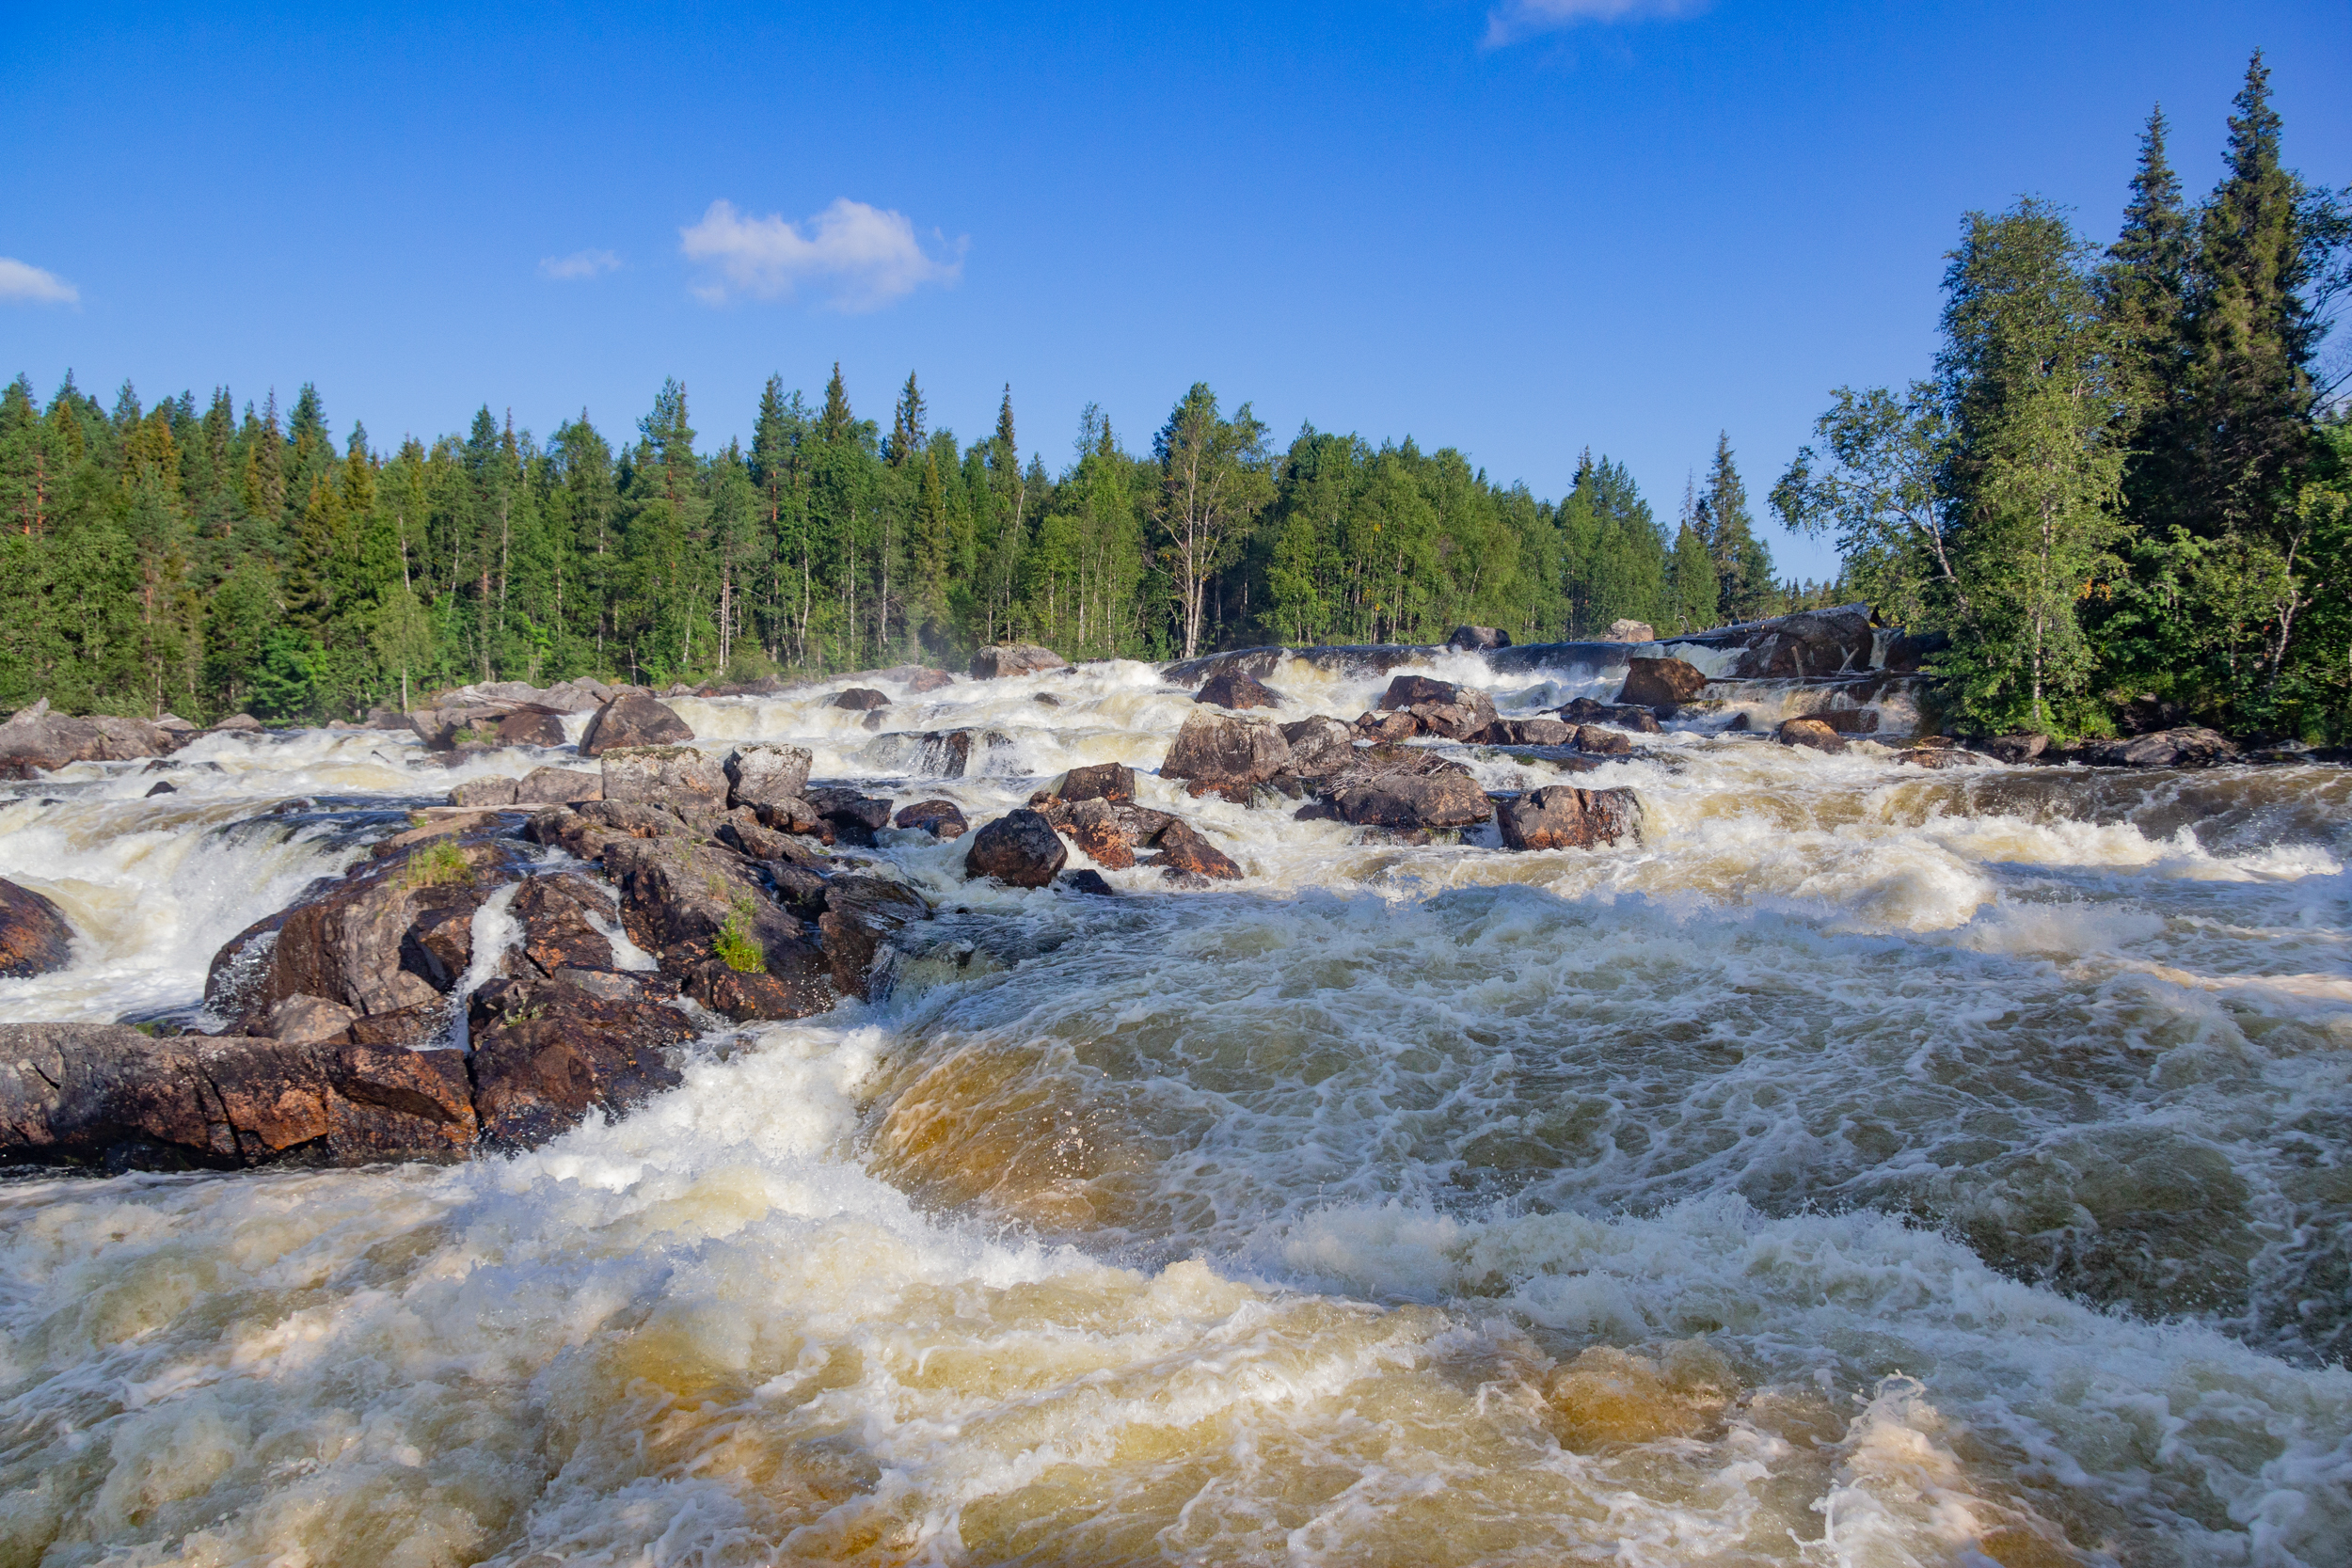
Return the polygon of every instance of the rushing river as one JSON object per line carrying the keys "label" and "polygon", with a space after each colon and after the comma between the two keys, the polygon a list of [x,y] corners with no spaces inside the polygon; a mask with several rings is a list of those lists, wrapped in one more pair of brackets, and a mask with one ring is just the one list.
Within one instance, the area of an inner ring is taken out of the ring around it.
{"label": "rushing river", "polygon": [[[1140,782],[1143,802],[1184,812],[1249,874],[1213,892],[1168,892],[1150,868],[1109,874],[1116,899],[964,883],[961,844],[886,832],[884,850],[975,936],[909,963],[887,1004],[711,1036],[675,1093],[526,1155],[454,1167],[99,1179],[21,1173],[0,1185],[0,1565],[998,1563],[2314,1564],[2352,1562],[2352,771],[2304,766],[2175,774],[1899,768],[1869,745],[1836,757],[1692,730],[1577,783],[1632,784],[1645,811],[1638,847],[1509,855],[1486,834],[1417,848]],[[0,799],[0,873],[53,896],[83,933],[70,971],[0,985],[0,1019],[193,1016],[215,948],[464,778],[566,758],[513,750],[451,772],[391,734],[204,737],[165,767],[84,765]],[[993,730],[965,779],[914,780],[917,749],[809,693],[672,704],[707,745],[787,738],[814,748],[818,777],[958,802],[977,825],[1079,763],[1157,764],[1191,703],[1147,666],[1122,663],[895,697],[885,728]],[[1614,675],[1497,677],[1465,655],[1434,671],[1492,689],[1506,715],[1613,691]],[[1291,665],[1269,677],[1300,712],[1359,713],[1382,684]],[[1490,789],[1555,781],[1545,766],[1465,752]]]}

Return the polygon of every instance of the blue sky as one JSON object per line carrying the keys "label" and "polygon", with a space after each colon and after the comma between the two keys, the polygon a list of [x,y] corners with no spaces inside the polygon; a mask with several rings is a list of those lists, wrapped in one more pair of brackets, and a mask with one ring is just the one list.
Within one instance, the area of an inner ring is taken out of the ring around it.
{"label": "blue sky", "polygon": [[[1060,467],[1089,400],[1137,451],[1191,381],[1254,405],[1282,439],[1302,423],[1459,447],[1495,477],[1559,495],[1585,445],[1627,462],[1664,516],[1726,429],[1758,503],[1835,386],[1920,374],[1931,355],[1941,259],[1963,212],[2033,192],[2074,205],[2088,231],[2112,230],[2148,106],[2162,100],[2192,190],[2216,178],[2224,120],[2250,47],[2268,50],[2291,161],[2314,182],[2352,183],[2352,10],[2322,4],[1765,4],[1760,0],[1513,0],[1502,7],[1426,2],[1379,6],[1136,7],[327,8],[227,15],[9,4],[0,18],[0,92],[14,110],[0,194],[1,375],[26,371],[45,394],[67,370],[106,397],[128,376],[147,399],[228,382],[240,401],[315,380],[339,435],[362,419],[376,441],[459,429],[483,403],[542,433],[584,406],[610,435],[626,433],[675,374],[707,440],[742,433],[769,372],[815,393],[838,358],[860,414],[883,420],[909,368],[920,373],[938,420],[977,436],[1010,382],[1023,442]],[[1826,576],[1829,549],[1773,534],[1785,568]]]}

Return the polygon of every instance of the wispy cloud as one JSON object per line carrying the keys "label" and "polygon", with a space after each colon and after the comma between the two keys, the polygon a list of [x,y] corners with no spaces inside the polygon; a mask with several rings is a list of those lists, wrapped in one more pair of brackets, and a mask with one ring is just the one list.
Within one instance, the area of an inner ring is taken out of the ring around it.
{"label": "wispy cloud", "polygon": [[827,287],[830,304],[843,311],[870,311],[928,283],[951,283],[959,277],[965,241],[949,245],[934,231],[942,258],[926,251],[905,215],[843,198],[803,224],[790,223],[778,214],[750,219],[724,199],[714,200],[700,222],[681,230],[681,251],[688,259],[714,264],[718,277],[694,289],[697,296],[713,305],[724,302],[731,290],[763,298],[787,297],[804,283]]}
{"label": "wispy cloud", "polygon": [[54,274],[13,258],[0,257],[0,300],[13,303],[78,305],[79,293],[75,287]]}
{"label": "wispy cloud", "polygon": [[1665,18],[1695,13],[1706,8],[1710,0],[1506,0],[1488,13],[1488,30],[1483,42],[1488,47],[1501,47],[1540,34],[1588,23],[1607,23],[1648,17]]}
{"label": "wispy cloud", "polygon": [[621,258],[612,250],[592,248],[578,251],[565,256],[542,259],[538,265],[541,276],[557,280],[585,280],[617,269],[622,265]]}

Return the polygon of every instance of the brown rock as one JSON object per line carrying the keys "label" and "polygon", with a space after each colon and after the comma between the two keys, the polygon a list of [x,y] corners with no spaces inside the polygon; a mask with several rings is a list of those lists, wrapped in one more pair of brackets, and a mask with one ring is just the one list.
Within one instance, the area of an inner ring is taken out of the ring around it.
{"label": "brown rock", "polygon": [[1194,697],[1197,703],[1220,706],[1230,709],[1274,708],[1281,705],[1280,695],[1253,677],[1239,671],[1228,670],[1212,675]]}
{"label": "brown rock", "polygon": [[1815,712],[1806,716],[1823,722],[1841,735],[1863,735],[1875,734],[1879,725],[1879,714],[1874,708],[1834,708]]}
{"label": "brown rock", "polygon": [[2080,742],[2070,750],[2068,758],[2094,767],[2135,768],[2201,768],[2236,759],[2238,747],[2213,730],[2197,726],[2182,726],[2131,737]]}
{"label": "brown rock", "polygon": [[1061,809],[1046,816],[1053,825],[1099,865],[1113,870],[1131,868],[1136,862],[1123,825],[1113,803],[1098,798],[1062,803]]}
{"label": "brown rock", "polygon": [[0,977],[24,977],[60,970],[71,962],[72,929],[56,904],[46,896],[0,879]]}
{"label": "brown rock", "polygon": [[1661,733],[1659,722],[1651,708],[1636,705],[1603,704],[1585,698],[1578,698],[1557,710],[1563,721],[1578,725],[1598,723],[1643,733]]}
{"label": "brown rock", "polygon": [[892,936],[909,923],[931,918],[931,907],[920,894],[901,883],[866,874],[837,877],[826,892],[825,909],[818,925],[834,984],[844,993],[866,1000],[877,1000],[888,990],[887,943]]}
{"label": "brown rock", "polygon": [[1168,877],[1194,876],[1214,879],[1238,879],[1244,875],[1240,867],[1190,825],[1180,820],[1170,823],[1157,838],[1157,853],[1152,863],[1161,866]]}
{"label": "brown rock", "polygon": [[1040,887],[1046,885],[1067,862],[1067,853],[1057,833],[1042,816],[1033,810],[1018,809],[980,828],[966,854],[965,866],[966,877],[990,876],[1014,886]]}
{"label": "brown rock", "polygon": [[612,943],[590,917],[597,917],[609,924],[617,924],[618,911],[607,890],[577,875],[561,873],[528,877],[509,906],[509,911],[523,928],[522,953],[541,973],[550,976],[566,968],[611,969],[615,961]]}
{"label": "brown rock", "polygon": [[1359,717],[1353,727],[1356,733],[1378,743],[1393,743],[1410,739],[1420,734],[1420,724],[1410,712],[1389,712],[1385,713],[1368,713]]}
{"label": "brown rock", "polygon": [[1566,785],[1554,785],[1537,789],[1503,803],[1498,814],[1498,826],[1505,847],[1515,850],[1590,848],[1617,842],[1638,832],[1641,815],[1638,801],[1630,788],[1587,790]]}
{"label": "brown rock", "polygon": [[1645,643],[1658,641],[1657,634],[1651,625],[1629,618],[1620,618],[1613,622],[1605,635],[1606,641],[1633,643]]}
{"label": "brown rock", "polygon": [[692,1023],[677,1009],[644,1001],[600,1001],[553,988],[518,988],[506,993],[507,1010],[490,1013],[473,1031],[474,1101],[485,1143],[506,1148],[533,1147],[572,1129],[593,1110],[620,1114],[682,1081],[667,1052],[694,1034]]}
{"label": "brown rock", "polygon": [[1972,752],[1961,749],[1934,747],[1913,747],[1898,752],[1894,759],[1897,764],[1915,766],[1933,769],[1965,766],[1986,760]]}
{"label": "brown rock", "polygon": [[517,794],[517,780],[504,777],[490,777],[468,781],[451,789],[448,799],[451,805],[472,808],[495,808],[516,804]]}
{"label": "brown rock", "polygon": [[1132,769],[1121,764],[1114,762],[1070,769],[1056,794],[1058,799],[1071,801],[1097,799],[1112,802],[1133,802],[1136,793],[1136,776]]}
{"label": "brown rock", "polygon": [[1747,648],[1740,655],[1731,673],[1741,678],[1820,676],[1868,668],[1875,638],[1867,605],[1803,612],[1760,624]]}
{"label": "brown rock", "polygon": [[1159,769],[1161,777],[1185,779],[1208,786],[1246,786],[1265,781],[1289,761],[1289,747],[1280,730],[1270,723],[1197,710],[1185,720]]}
{"label": "brown rock", "polygon": [[268,1034],[278,1040],[293,1043],[310,1043],[343,1037],[358,1015],[352,1008],[324,998],[299,993],[278,1003],[269,1014]]}
{"label": "brown rock", "polygon": [[712,943],[731,921],[759,948],[769,973],[800,989],[790,1000],[798,1011],[765,1016],[798,1017],[822,1008],[808,983],[827,967],[797,920],[768,897],[757,864],[747,857],[723,847],[680,837],[614,840],[605,847],[605,868],[619,887],[622,926],[633,942],[658,955],[664,972],[683,975],[711,954]]}
{"label": "brown rock", "polygon": [[1451,704],[1456,701],[1460,689],[1451,683],[1413,674],[1394,676],[1377,705],[1381,711],[1407,710],[1424,704]]}
{"label": "brown rock", "polygon": [[1774,738],[1782,745],[1805,747],[1832,753],[1845,751],[1847,742],[1830,725],[1816,718],[1801,718],[1784,721],[1776,729]]}
{"label": "brown rock", "polygon": [[692,730],[676,714],[646,692],[631,690],[604,705],[590,721],[580,746],[580,756],[598,757],[608,751],[624,748],[672,746],[695,738]]}
{"label": "brown rock", "polygon": [[885,693],[870,688],[850,688],[837,694],[830,705],[836,708],[853,711],[873,711],[891,705],[891,701]]}
{"label": "brown rock", "polygon": [[1067,667],[1066,661],[1049,650],[1038,645],[1022,643],[999,645],[981,649],[973,659],[969,672],[974,678],[984,679],[1023,675]]}
{"label": "brown rock", "polygon": [[1558,747],[1572,744],[1577,733],[1575,727],[1558,720],[1539,717],[1524,719],[1498,719],[1473,738],[1485,744]]}
{"label": "brown rock", "polygon": [[2025,763],[2040,757],[2048,746],[2048,738],[2045,735],[2021,733],[1992,737],[1979,743],[1981,750],[2000,762],[2012,765]]}
{"label": "brown rock", "polygon": [[1597,725],[1581,725],[1575,729],[1573,744],[1579,751],[1597,755],[1629,755],[1632,749],[1630,736],[1625,732]]}
{"label": "brown rock", "polygon": [[1447,646],[1465,651],[1485,651],[1511,647],[1513,641],[1507,632],[1495,627],[1466,625],[1455,628],[1447,640]]}
{"label": "brown rock", "polygon": [[1339,772],[1351,764],[1355,753],[1354,733],[1347,724],[1330,717],[1315,716],[1279,726],[1290,752],[1283,770],[1303,776],[1314,776]]}
{"label": "brown rock", "polygon": [[968,831],[969,823],[956,802],[941,799],[933,799],[915,802],[898,811],[893,819],[894,825],[900,829],[923,829],[943,842],[959,837]]}
{"label": "brown rock", "polygon": [[889,823],[891,813],[888,799],[865,795],[847,786],[813,789],[805,797],[818,813],[825,832],[836,842],[868,847],[876,844],[874,833]]}
{"label": "brown rock", "polygon": [[504,745],[525,745],[548,748],[560,747],[565,743],[562,716],[551,708],[536,705],[525,705],[498,721],[496,731],[499,743]]}
{"label": "brown rock", "polygon": [[1459,688],[1454,702],[1416,704],[1408,710],[1423,732],[1456,740],[1466,740],[1483,732],[1496,721],[1496,712],[1491,699],[1484,691]]}
{"label": "brown rock", "polygon": [[1493,815],[1493,804],[1466,769],[1457,767],[1424,774],[1391,773],[1339,791],[1332,802],[1341,819],[1359,825],[1411,829],[1456,828],[1488,820]]}
{"label": "brown rock", "polygon": [[1693,699],[1704,688],[1707,678],[1696,667],[1680,659],[1634,657],[1629,661],[1628,674],[1616,700],[1617,704],[1654,707],[1675,705]]}

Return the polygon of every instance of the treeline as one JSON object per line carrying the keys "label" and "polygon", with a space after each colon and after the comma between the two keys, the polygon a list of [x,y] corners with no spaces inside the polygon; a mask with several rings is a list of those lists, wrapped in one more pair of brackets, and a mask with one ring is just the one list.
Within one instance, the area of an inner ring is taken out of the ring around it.
{"label": "treeline", "polygon": [[2334,308],[2352,280],[2345,198],[2307,183],[2281,164],[2281,128],[2258,51],[2235,101],[2221,182],[2193,206],[2168,160],[2161,110],[2149,119],[2121,234],[2102,250],[2084,239],[2058,208],[2031,198],[2000,214],[1970,213],[1946,275],[1941,349],[1931,376],[1902,390],[1842,388],[1772,499],[1791,527],[1836,532],[1850,582],[1886,615],[1949,634],[1951,650],[1934,662],[1948,710],[1972,730],[2109,734],[2119,715],[2147,698],[2233,734],[2320,741],[2344,738],[2352,718],[2352,429],[2319,356]]}
{"label": "treeline", "polygon": [[1060,472],[1018,446],[1009,388],[993,432],[969,445],[930,425],[920,384],[910,375],[886,424],[856,417],[837,368],[818,403],[769,381],[747,444],[698,448],[685,388],[666,384],[630,439],[616,445],[583,415],[539,439],[483,408],[466,434],[377,451],[358,424],[336,440],[317,389],[238,411],[226,389],[144,405],[127,384],[109,409],[68,382],[43,406],[21,376],[0,401],[0,708],[45,696],[65,710],[314,718],[355,715],[463,681],[596,675],[655,684],[873,667],[910,658],[954,663],[989,642],[1037,640],[1069,657],[1168,657],[1256,641],[1432,641],[1465,622],[1503,626],[1520,641],[1596,634],[1622,616],[1686,629],[1835,597],[1828,586],[1776,583],[1726,441],[1670,534],[1619,464],[1587,456],[1559,502],[1493,483],[1460,453],[1307,431],[1278,451],[1248,404],[1228,413],[1204,385],[1180,398],[1145,454],[1130,452],[1092,407]]}

